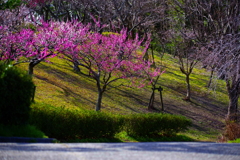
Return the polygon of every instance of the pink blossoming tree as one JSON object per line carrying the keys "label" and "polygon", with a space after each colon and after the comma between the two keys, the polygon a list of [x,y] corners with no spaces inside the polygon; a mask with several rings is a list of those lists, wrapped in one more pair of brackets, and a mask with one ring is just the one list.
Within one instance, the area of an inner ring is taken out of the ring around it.
{"label": "pink blossoming tree", "polygon": [[100,33],[90,31],[87,26],[85,27],[80,25],[76,25],[69,30],[64,29],[70,27],[60,27],[59,31],[61,36],[65,37],[65,43],[59,47],[58,52],[63,53],[64,57],[69,61],[80,68],[78,73],[89,77],[95,80],[98,92],[98,96],[95,110],[98,111],[101,109],[101,105],[103,94],[106,91],[110,88],[109,85],[119,80],[124,79],[130,80],[133,83],[131,84],[139,87],[143,87],[147,82],[147,80],[149,84],[152,80],[152,78],[157,76],[161,73],[159,69],[151,69],[151,62],[147,62],[142,59],[145,54],[150,41],[143,42],[143,39],[139,40],[138,35],[134,40],[128,39],[127,31],[123,29],[120,33],[117,33],[105,35]]}
{"label": "pink blossoming tree", "polygon": [[29,29],[23,29],[18,32],[13,33],[8,30],[4,27],[1,27],[0,29],[4,30],[2,35],[0,47],[1,55],[0,60],[4,60],[9,62],[13,60],[13,65],[16,65],[20,63],[29,63],[29,74],[32,75],[33,73],[33,69],[36,65],[50,57],[53,57],[57,55],[56,48],[59,45],[61,45],[61,40],[56,33],[56,24],[58,23],[43,23],[42,26],[37,27],[35,33],[33,30]]}

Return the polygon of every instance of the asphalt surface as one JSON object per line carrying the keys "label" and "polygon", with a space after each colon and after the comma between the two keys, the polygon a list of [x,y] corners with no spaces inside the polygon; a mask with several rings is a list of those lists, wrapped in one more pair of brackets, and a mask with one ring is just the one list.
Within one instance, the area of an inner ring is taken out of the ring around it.
{"label": "asphalt surface", "polygon": [[143,143],[0,143],[0,160],[69,160],[67,159],[74,160],[240,160],[240,144],[214,143],[185,142],[184,142],[147,142]]}

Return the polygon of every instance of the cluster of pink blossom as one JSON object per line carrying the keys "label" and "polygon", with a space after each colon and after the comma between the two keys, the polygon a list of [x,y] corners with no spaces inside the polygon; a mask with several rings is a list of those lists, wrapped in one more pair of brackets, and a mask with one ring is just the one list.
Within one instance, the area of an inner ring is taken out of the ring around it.
{"label": "cluster of pink blossom", "polygon": [[[146,77],[146,73],[150,75],[150,77],[156,77],[161,73],[159,69],[151,69],[151,63],[143,60],[143,56],[145,55],[150,41],[146,41],[143,49],[141,46],[144,42],[142,38],[140,41],[138,36],[134,39],[128,39],[128,35],[127,31],[123,29],[119,34],[112,34],[106,35],[99,33],[95,32],[91,32],[88,27],[81,26],[75,27],[78,25],[74,24],[72,26],[68,26],[62,27],[63,31],[59,30],[62,35],[64,32],[65,43],[61,46],[59,52],[68,57],[68,61],[77,62],[79,66],[86,68],[89,72],[88,75],[95,79],[101,78],[101,75],[109,75],[113,76],[112,79],[128,78],[133,77]],[[65,28],[72,28],[66,31]],[[68,23],[63,25],[69,25]]]}

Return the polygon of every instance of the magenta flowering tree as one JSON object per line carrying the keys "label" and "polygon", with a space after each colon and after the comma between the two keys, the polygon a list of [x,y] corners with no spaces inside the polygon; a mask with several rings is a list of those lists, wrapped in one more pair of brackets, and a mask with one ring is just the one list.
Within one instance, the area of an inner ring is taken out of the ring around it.
{"label": "magenta flowering tree", "polygon": [[61,45],[61,37],[58,36],[57,33],[58,22],[54,22],[50,23],[43,23],[42,26],[38,27],[36,33],[35,31],[32,37],[32,41],[28,41],[25,45],[23,51],[23,53],[21,55],[28,59],[26,60],[28,61],[20,61],[18,59],[17,63],[28,62],[29,62],[29,74],[32,75],[33,73],[33,68],[38,64],[43,61],[44,61],[48,58],[51,58],[57,55],[58,52],[56,50],[57,46],[60,45]]}
{"label": "magenta flowering tree", "polygon": [[90,77],[95,80],[98,92],[98,96],[95,110],[99,111],[101,108],[103,93],[109,89],[110,89],[109,85],[113,83],[122,79],[126,79],[132,82],[131,84],[139,87],[143,87],[147,82],[150,83],[148,80],[160,74],[160,69],[151,69],[151,74],[146,75],[146,72],[150,72],[151,62],[144,61],[143,58],[147,50],[149,44],[149,40],[143,42],[143,39],[139,40],[138,35],[134,40],[128,39],[128,35],[126,30],[123,30],[119,33],[117,33],[106,35],[94,32],[87,29],[79,28],[79,30],[73,32],[75,33],[79,32],[77,35],[65,33],[65,34],[70,35],[68,40],[65,41],[66,43],[62,45],[59,51],[63,53],[67,58],[71,62],[80,67],[79,73],[86,76]]}
{"label": "magenta flowering tree", "polygon": [[36,65],[50,57],[53,57],[57,55],[56,48],[59,45],[61,45],[61,39],[62,38],[57,35],[56,27],[58,26],[58,22],[54,22],[50,23],[43,23],[42,26],[38,26],[35,31],[34,31],[30,29],[23,29],[18,32],[13,33],[5,29],[5,31],[1,39],[0,49],[1,53],[1,55],[0,60],[4,60],[9,62],[13,60],[13,65],[16,65],[20,63],[29,63],[29,72],[28,70],[29,75],[33,75],[33,69]]}

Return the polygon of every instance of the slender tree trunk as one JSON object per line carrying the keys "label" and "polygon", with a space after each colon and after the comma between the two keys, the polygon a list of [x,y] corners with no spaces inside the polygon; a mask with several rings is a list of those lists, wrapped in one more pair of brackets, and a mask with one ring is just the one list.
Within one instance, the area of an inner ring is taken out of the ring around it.
{"label": "slender tree trunk", "polygon": [[98,97],[95,110],[98,111],[102,110],[101,109],[101,106],[103,93],[100,89],[98,92]]}
{"label": "slender tree trunk", "polygon": [[190,87],[191,89],[190,82],[190,74],[186,74],[186,82],[187,88],[187,92],[185,100],[190,101],[191,95],[191,91]]}
{"label": "slender tree trunk", "polygon": [[186,63],[185,61],[186,65],[186,68],[184,65],[184,61],[182,57],[179,57],[180,67],[181,72],[186,76],[186,81],[187,93],[185,98],[184,99],[184,100],[189,101],[191,101],[191,91],[190,78],[191,72],[192,74],[193,69],[197,62],[195,61],[190,62],[188,58],[187,59]]}
{"label": "slender tree trunk", "polygon": [[97,75],[96,79],[98,91],[98,98],[96,104],[95,110],[98,111],[102,110],[101,109],[102,100],[103,94],[105,90],[106,86],[103,86],[103,88],[101,88],[100,77],[100,73],[98,73],[98,77]]}
{"label": "slender tree trunk", "polygon": [[212,83],[213,76],[214,70],[212,68],[211,72],[210,77],[207,87],[207,88],[211,88],[210,87]]}
{"label": "slender tree trunk", "polygon": [[150,110],[154,109],[155,94],[156,86],[158,80],[160,76],[156,76],[158,77],[154,80],[155,81],[151,83],[152,85],[152,92],[149,102],[148,106],[148,110]]}
{"label": "slender tree trunk", "polygon": [[148,106],[148,110],[150,110],[154,109],[154,105],[155,95],[155,88],[152,88],[152,92]]}

